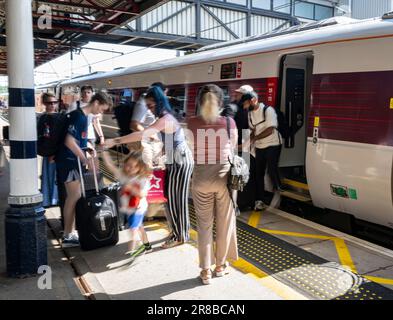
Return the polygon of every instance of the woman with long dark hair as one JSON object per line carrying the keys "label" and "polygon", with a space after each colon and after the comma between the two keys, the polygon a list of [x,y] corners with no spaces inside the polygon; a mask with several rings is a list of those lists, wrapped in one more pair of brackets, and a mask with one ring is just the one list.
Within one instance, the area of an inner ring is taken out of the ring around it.
{"label": "woman with long dark hair", "polygon": [[151,139],[159,132],[164,144],[164,149],[166,157],[166,173],[167,177],[165,185],[165,191],[168,201],[168,221],[171,232],[171,237],[163,245],[164,248],[172,247],[188,241],[189,237],[189,214],[188,207],[189,185],[193,169],[193,159],[192,154],[186,142],[184,131],[172,113],[172,109],[167,98],[161,88],[154,86],[147,91],[145,101],[147,106],[155,115],[159,119],[143,131],[135,132],[125,136],[107,140],[105,145],[109,148],[117,144],[122,144]]}

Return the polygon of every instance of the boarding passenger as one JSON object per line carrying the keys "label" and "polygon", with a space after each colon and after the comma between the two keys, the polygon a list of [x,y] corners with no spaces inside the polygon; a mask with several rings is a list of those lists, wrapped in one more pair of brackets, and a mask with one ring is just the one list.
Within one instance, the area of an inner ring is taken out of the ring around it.
{"label": "boarding passenger", "polygon": [[188,206],[189,184],[194,165],[191,152],[187,144],[183,130],[178,122],[172,114],[172,110],[167,98],[159,87],[153,86],[147,92],[145,99],[147,107],[153,112],[158,119],[155,123],[150,126],[143,131],[135,132],[125,136],[107,140],[106,144],[109,148],[116,144],[127,143],[149,139],[159,132],[164,143],[164,149],[166,156],[166,176],[165,191],[168,202],[168,221],[171,232],[171,236],[161,247],[167,248],[182,244],[189,240],[189,225],[190,227]]}
{"label": "boarding passenger", "polygon": [[281,184],[278,168],[278,164],[281,151],[281,143],[282,139],[278,129],[278,124],[276,112],[273,107],[266,106],[262,103],[258,103],[258,96],[254,91],[243,96],[243,105],[245,109],[249,110],[249,126],[251,130],[250,140],[250,144],[255,146],[256,162],[256,187],[257,191],[255,205],[255,210],[263,210],[267,207],[263,201],[265,189],[264,180],[266,168],[272,183],[275,195],[270,205],[274,207],[278,206],[280,198]]}
{"label": "boarding passenger", "polygon": [[[88,133],[87,131],[88,136],[87,138],[90,146],[94,148],[97,141],[100,145],[104,145],[105,140],[102,128],[100,123],[100,119],[101,115],[97,115],[89,114],[88,117]],[[81,87],[81,99],[72,104],[70,109],[69,109],[68,113],[73,111],[77,109],[77,107],[82,108],[86,106],[90,101],[94,93],[92,86],[88,85]],[[96,136],[95,132],[97,132],[98,138]]]}
{"label": "boarding passenger", "polygon": [[[156,121],[156,117],[153,113],[147,106],[145,100],[145,95],[142,95],[137,102],[134,108],[131,121],[131,128],[133,132],[139,132],[143,131],[150,126]],[[141,142],[136,142],[141,145],[137,146],[143,150],[143,156],[145,160],[151,169],[157,163],[156,159],[159,159],[161,152],[162,148],[162,144],[157,134],[151,139],[147,139]],[[163,83],[153,83],[150,87],[157,86],[164,89]]]}
{"label": "boarding passenger", "polygon": [[[237,133],[235,121],[231,118],[220,116],[219,112],[223,102],[223,91],[213,83],[202,87],[198,97],[199,115],[189,119],[188,125],[193,137],[195,166],[192,181],[192,194],[195,210],[197,223],[199,260],[201,270],[200,277],[204,284],[209,284],[212,277],[211,266],[216,265],[214,272],[216,276],[220,277],[228,273],[228,259],[236,260],[238,256],[237,249],[235,209],[227,184],[230,167],[229,159],[233,154],[237,144]],[[216,247],[213,242],[213,223],[215,219],[216,225]]]}
{"label": "boarding passenger", "polygon": [[100,92],[95,94],[84,108],[78,108],[70,114],[65,141],[56,155],[57,170],[59,182],[65,184],[66,196],[64,207],[64,233],[62,243],[64,247],[79,246],[79,239],[75,229],[75,207],[78,200],[81,196],[81,185],[77,159],[78,157],[84,166],[88,165],[91,170],[92,166],[91,159],[81,150],[87,147],[88,114],[100,114],[109,108],[112,103],[111,98],[103,92]]}
{"label": "boarding passenger", "polygon": [[248,85],[242,85],[242,86],[235,90],[235,100],[232,102],[235,103],[238,107],[238,109],[236,114],[234,118],[238,131],[238,145],[242,145],[243,138],[245,139],[248,137],[243,137],[243,131],[249,129],[248,120],[248,110],[244,109],[243,106],[242,97],[246,94],[251,92],[254,90],[252,86]]}
{"label": "boarding passenger", "polygon": [[[42,160],[41,189],[43,196],[43,207],[45,208],[58,205],[59,200],[57,183],[56,174],[56,169],[55,156],[43,157]],[[38,127],[40,127],[40,120],[43,120],[47,117],[51,117],[56,116],[57,112],[58,102],[54,94],[48,93],[44,93],[42,96],[42,103],[45,107],[45,111],[40,117],[38,121]],[[48,137],[50,133],[50,128],[46,127],[45,131],[49,131],[47,133]],[[47,132],[43,132],[44,135]]]}

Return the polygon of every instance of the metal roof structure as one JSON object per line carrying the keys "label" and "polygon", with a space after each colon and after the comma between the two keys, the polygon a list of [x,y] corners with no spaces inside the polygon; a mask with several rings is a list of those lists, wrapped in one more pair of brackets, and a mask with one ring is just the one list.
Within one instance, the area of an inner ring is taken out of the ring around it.
{"label": "metal roof structure", "polygon": [[[54,59],[75,48],[79,48],[90,41],[94,41],[108,43],[120,43],[126,39],[126,37],[109,34],[113,31],[129,23],[132,19],[153,9],[158,5],[166,2],[168,0],[48,0],[32,0],[32,7],[35,56],[35,63],[36,67]],[[6,47],[5,0],[0,0],[0,74],[6,74],[7,66]]]}
{"label": "metal roof structure", "polygon": [[[69,52],[77,52],[89,42],[97,42],[193,51],[205,46],[224,41],[235,41],[247,37],[258,36],[274,31],[278,31],[300,23],[295,16],[297,12],[296,6],[303,3],[329,9],[329,15],[335,14],[331,0],[319,0],[326,5],[316,4],[307,0],[198,0],[32,0],[32,7],[35,55],[35,67],[39,66]],[[10,0],[0,0],[0,74],[7,74],[5,7],[5,2]]]}

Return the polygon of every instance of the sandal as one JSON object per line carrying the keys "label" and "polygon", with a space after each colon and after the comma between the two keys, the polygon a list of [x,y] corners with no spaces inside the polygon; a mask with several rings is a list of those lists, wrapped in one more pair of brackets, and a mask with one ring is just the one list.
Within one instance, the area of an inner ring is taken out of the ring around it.
{"label": "sandal", "polygon": [[210,284],[211,283],[212,275],[212,271],[209,269],[203,269],[200,273],[200,278],[203,284],[206,285]]}
{"label": "sandal", "polygon": [[185,242],[181,241],[178,241],[174,239],[170,239],[166,241],[161,245],[161,248],[168,249],[166,248],[170,248],[181,245]]}
{"label": "sandal", "polygon": [[221,277],[225,275],[229,274],[229,265],[228,263],[224,263],[226,264],[220,266],[216,266],[215,270],[214,272],[216,277]]}

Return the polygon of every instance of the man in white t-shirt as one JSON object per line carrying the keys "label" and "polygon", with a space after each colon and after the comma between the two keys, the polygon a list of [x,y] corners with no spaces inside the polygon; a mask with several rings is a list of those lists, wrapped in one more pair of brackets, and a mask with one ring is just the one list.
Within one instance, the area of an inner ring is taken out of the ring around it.
{"label": "man in white t-shirt", "polygon": [[282,139],[277,129],[278,127],[277,115],[273,107],[268,107],[263,104],[258,102],[258,96],[254,91],[243,96],[243,108],[249,109],[249,127],[251,131],[250,140],[251,145],[255,145],[256,171],[256,180],[257,190],[255,206],[255,210],[264,210],[266,206],[263,201],[264,197],[264,180],[266,168],[273,185],[275,196],[270,205],[276,207],[279,203],[279,194],[281,184],[278,169],[278,165],[281,149],[281,143]]}

